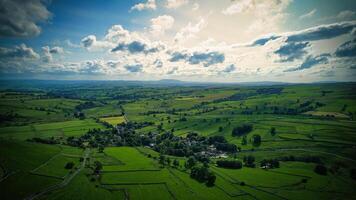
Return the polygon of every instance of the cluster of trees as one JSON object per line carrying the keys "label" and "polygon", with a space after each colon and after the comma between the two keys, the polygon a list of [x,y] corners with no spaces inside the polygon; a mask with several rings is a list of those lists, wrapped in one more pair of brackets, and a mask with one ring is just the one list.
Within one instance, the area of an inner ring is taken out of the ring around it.
{"label": "cluster of trees", "polygon": [[[153,149],[161,153],[176,156],[180,156],[180,157],[184,156],[188,157],[204,151],[209,151],[208,146],[213,145],[217,150],[230,153],[235,153],[238,149],[236,145],[228,143],[224,137],[222,136],[205,137],[193,132],[188,133],[186,137],[180,137],[176,136],[171,132],[167,132],[160,135],[156,135],[156,137],[154,141],[155,145]],[[199,159],[206,159],[200,156]]]}
{"label": "cluster of trees", "polygon": [[314,163],[321,164],[322,162],[320,158],[321,157],[315,156],[295,156],[291,155],[289,156],[285,156],[277,158],[275,158],[279,161],[295,161],[309,163]]}
{"label": "cluster of trees", "polygon": [[260,162],[260,166],[266,168],[279,168],[280,165],[278,160],[276,159],[265,159]]}
{"label": "cluster of trees", "polygon": [[327,175],[327,168],[323,165],[319,164],[315,166],[314,171],[316,173],[320,175]]}
{"label": "cluster of trees", "polygon": [[244,164],[247,168],[248,167],[254,168],[256,166],[254,162],[255,162],[255,157],[251,155],[247,155],[249,156],[244,156],[243,159]]}
{"label": "cluster of trees", "polygon": [[218,160],[216,163],[218,167],[226,168],[237,169],[241,169],[242,167],[242,162],[237,160]]}
{"label": "cluster of trees", "polygon": [[73,162],[70,162],[66,163],[67,164],[63,167],[66,169],[72,169],[74,167],[74,163]]}
{"label": "cluster of trees", "polygon": [[247,134],[253,130],[253,125],[249,124],[243,124],[243,125],[236,127],[232,130],[232,136],[242,136]]}
{"label": "cluster of trees", "polygon": [[216,178],[216,176],[209,170],[207,166],[196,166],[191,169],[190,177],[195,179],[199,181],[200,182],[205,182],[208,187],[209,185],[209,187],[214,185]]}
{"label": "cluster of trees", "polygon": [[55,137],[45,138],[40,138],[34,137],[36,138],[28,139],[27,140],[27,141],[32,142],[47,144],[59,144],[60,142],[59,140],[54,138]]}
{"label": "cluster of trees", "polygon": [[146,123],[129,122],[118,125],[116,128],[112,128],[107,130],[95,129],[91,129],[85,134],[79,137],[67,137],[67,144],[71,146],[81,147],[85,144],[87,144],[91,147],[96,148],[102,146],[102,147],[109,146],[121,146],[125,145],[130,146],[136,146],[147,145],[154,140],[151,137],[151,135],[140,135],[135,132],[135,129],[142,128],[151,125],[151,123],[145,122]]}

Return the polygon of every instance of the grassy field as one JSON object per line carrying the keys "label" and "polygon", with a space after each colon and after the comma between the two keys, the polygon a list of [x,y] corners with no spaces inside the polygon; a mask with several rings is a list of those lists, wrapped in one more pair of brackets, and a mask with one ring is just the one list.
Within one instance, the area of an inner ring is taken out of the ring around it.
{"label": "grassy field", "polygon": [[[356,180],[351,177],[351,170],[356,168],[356,105],[355,84],[350,83],[338,84],[313,84],[262,86],[239,86],[227,85],[223,86],[149,87],[108,85],[91,87],[83,85],[74,87],[32,88],[25,90],[8,90],[0,91],[0,108],[1,114],[0,137],[0,196],[4,199],[24,199],[41,192],[37,199],[271,199],[307,200],[312,199],[351,199],[355,197]],[[210,162],[206,164],[216,177],[214,186],[210,187],[190,177],[190,170],[184,166],[189,157],[165,155],[171,163],[163,165],[160,161],[160,155],[166,148],[150,143],[160,140],[162,135],[167,132],[173,133],[174,137],[165,142],[178,147],[183,145],[194,146],[194,143],[176,142],[193,132],[205,137],[222,136],[230,143],[235,145],[239,148],[237,153],[226,153],[227,158],[243,162],[244,156],[254,156],[256,167],[244,166],[240,169],[230,169],[218,167],[216,162],[222,158],[210,156]],[[132,132],[138,141],[146,136],[154,137],[153,141],[133,145],[132,141],[125,141],[125,132],[116,132],[116,127],[110,130],[103,121],[115,126],[124,122],[129,126],[131,121],[136,127]],[[244,124],[251,124],[254,128],[244,136],[232,136],[233,129]],[[265,159],[281,159],[278,168],[262,169],[259,163]],[[317,164],[321,164],[327,168],[326,175],[317,174],[314,170]],[[107,130],[100,133],[100,137],[89,132],[95,129]],[[255,134],[261,136],[261,142],[257,145],[253,142]],[[96,143],[82,142],[89,138],[96,139]],[[64,169],[67,163],[73,163],[73,169]],[[312,157],[317,158],[317,162],[307,160]],[[178,161],[178,167],[172,164],[174,160]],[[34,142],[33,138],[40,138],[39,142]],[[116,141],[105,146],[108,141]],[[273,127],[275,132],[271,133]]]}
{"label": "grassy field", "polygon": [[120,124],[126,122],[125,118],[123,117],[125,116],[119,116],[115,117],[110,117],[100,118],[100,120],[108,123],[114,126],[118,124]]}

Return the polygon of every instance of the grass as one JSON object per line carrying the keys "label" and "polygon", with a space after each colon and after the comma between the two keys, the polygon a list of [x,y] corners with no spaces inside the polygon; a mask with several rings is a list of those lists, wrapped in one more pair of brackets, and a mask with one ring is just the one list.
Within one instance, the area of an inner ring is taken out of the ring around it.
{"label": "grass", "polygon": [[[65,187],[44,195],[39,199],[204,199],[288,199],[292,200],[323,199],[351,199],[355,195],[356,181],[350,178],[350,169],[355,167],[356,125],[351,117],[356,115],[356,97],[353,93],[355,84],[316,84],[312,85],[294,85],[284,86],[281,94],[263,94],[256,92],[260,87],[225,86],[219,87],[108,87],[96,86],[92,88],[82,86],[52,90],[67,98],[54,98],[42,90],[26,92],[4,91],[0,92],[0,112],[10,114],[0,125],[0,177],[12,173],[9,177],[0,182],[0,194],[3,199],[23,199],[58,182],[72,170],[63,169],[66,162],[74,162],[76,168],[80,164],[79,159],[84,153],[83,149],[75,148],[64,145],[47,145],[24,141],[34,137],[46,138],[55,137],[65,143],[67,137],[77,137],[94,128],[105,128],[96,119],[115,125],[124,122],[123,112],[131,122],[153,122],[153,125],[136,130],[137,134],[158,133],[157,126],[162,123],[164,131],[174,130],[175,135],[183,137],[192,131],[204,136],[222,135],[230,142],[239,146],[242,151],[237,153],[237,159],[242,160],[245,155],[253,155],[256,159],[257,168],[225,169],[216,167],[214,158],[208,167],[218,176],[214,187],[209,187],[189,177],[189,171],[183,168],[186,158],[170,156],[171,160],[179,159],[180,168],[163,167],[158,164],[159,153],[147,147],[106,147],[103,153],[99,153],[96,149],[92,149],[88,163],[93,164],[96,160],[103,164],[101,176],[98,180],[93,180],[92,169],[86,167]],[[314,171],[315,163],[291,162],[280,162],[280,168],[265,170],[258,168],[260,160],[278,158],[292,155],[297,157],[318,156],[328,169],[339,167],[337,171],[326,176],[317,175]],[[245,123],[253,124],[253,131],[246,135],[248,144],[241,145],[242,137],[233,137],[231,133],[232,129]],[[295,114],[274,113],[275,109],[296,109],[309,100],[314,109]],[[73,115],[78,105],[89,101],[93,102],[94,107],[81,109],[87,119],[81,120],[75,119]],[[261,146],[253,146],[251,140],[254,134],[261,134],[262,140]],[[237,100],[225,99],[234,94],[246,97]],[[271,135],[270,130],[273,126],[276,130],[276,135]],[[252,111],[252,114],[244,114],[244,111]],[[325,117],[333,114],[335,118]],[[182,121],[182,116],[188,120]],[[241,186],[241,181],[247,185]]]}
{"label": "grass", "polygon": [[119,116],[115,117],[110,117],[100,118],[100,120],[108,123],[114,126],[118,124],[120,124],[126,122],[125,118],[123,117],[125,116]]}

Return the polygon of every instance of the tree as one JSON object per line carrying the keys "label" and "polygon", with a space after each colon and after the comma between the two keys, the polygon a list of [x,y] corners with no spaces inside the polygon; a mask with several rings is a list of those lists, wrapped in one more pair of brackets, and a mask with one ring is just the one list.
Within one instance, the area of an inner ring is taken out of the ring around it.
{"label": "tree", "polygon": [[242,163],[240,161],[236,160],[218,160],[216,163],[218,167],[226,168],[237,169],[241,169],[242,167]]}
{"label": "tree", "polygon": [[260,146],[261,142],[261,136],[257,134],[253,135],[253,145],[256,146]]}
{"label": "tree", "polygon": [[98,151],[100,152],[98,153],[103,153],[104,149],[104,147],[103,146],[99,146]]}
{"label": "tree", "polygon": [[179,161],[176,159],[174,159],[173,164],[174,167],[177,168],[179,167]]}
{"label": "tree", "polygon": [[249,124],[244,124],[241,126],[235,127],[232,131],[232,136],[242,136],[246,134],[247,134],[253,130],[253,126]]}
{"label": "tree", "polygon": [[102,163],[98,161],[95,161],[94,164],[94,171],[96,174],[100,174],[99,173],[102,168]]}
{"label": "tree", "polygon": [[316,166],[314,170],[315,173],[322,175],[327,175],[327,168],[323,165],[320,164],[316,165]]}
{"label": "tree", "polygon": [[354,168],[350,170],[350,175],[352,179],[356,180],[356,168]]}
{"label": "tree", "polygon": [[255,162],[254,164],[255,160],[254,156],[250,155],[248,156],[244,156],[243,160],[245,165],[245,166],[250,167],[255,167]]}
{"label": "tree", "polygon": [[167,166],[168,165],[169,166],[171,164],[171,160],[168,156],[166,159]]}
{"label": "tree", "polygon": [[270,132],[273,137],[276,133],[276,128],[275,127],[271,127],[271,128]]}
{"label": "tree", "polygon": [[166,160],[164,155],[161,154],[159,157],[159,162],[161,165],[165,165],[165,160]]}
{"label": "tree", "polygon": [[218,130],[220,132],[224,131],[223,130],[223,127],[221,125]]}
{"label": "tree", "polygon": [[246,145],[247,143],[247,137],[245,136],[243,136],[241,143],[242,145]]}
{"label": "tree", "polygon": [[207,178],[206,186],[207,185],[209,187],[214,186],[215,180],[216,180],[216,176],[211,172],[209,172]]}
{"label": "tree", "polygon": [[66,162],[65,169],[72,169],[74,167],[74,163],[72,162],[68,162],[67,164]]}
{"label": "tree", "polygon": [[192,168],[196,163],[196,159],[195,158],[191,156],[192,157],[189,157],[187,161],[185,163],[185,167],[188,169]]}

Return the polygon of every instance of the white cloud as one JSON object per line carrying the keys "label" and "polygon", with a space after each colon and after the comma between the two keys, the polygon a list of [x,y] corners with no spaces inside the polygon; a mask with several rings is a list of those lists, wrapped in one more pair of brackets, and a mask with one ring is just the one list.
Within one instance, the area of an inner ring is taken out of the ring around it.
{"label": "white cloud", "polygon": [[315,9],[311,10],[311,11],[300,16],[299,19],[304,19],[313,17],[317,11],[318,10]]}
{"label": "white cloud", "polygon": [[262,34],[266,34],[269,32],[280,31],[281,24],[283,23],[286,18],[287,14],[286,14],[285,10],[289,4],[290,4],[291,0],[283,0],[285,1],[277,0],[241,0],[237,1],[228,7],[221,11],[225,15],[238,15],[247,17],[250,19],[252,19],[249,24],[251,25],[246,29],[246,34],[253,34],[257,35]]}
{"label": "white cloud", "polygon": [[30,47],[28,47],[24,44],[20,44],[22,45],[16,46],[12,47],[14,48],[0,47],[0,58],[5,59],[25,59],[23,60],[32,59],[38,59],[40,56]]}
{"label": "white cloud", "polygon": [[140,11],[145,10],[155,10],[157,8],[155,0],[147,0],[147,2],[145,3],[140,3],[136,4],[132,7],[131,7],[130,11],[136,10]]}
{"label": "white cloud", "polygon": [[221,12],[226,15],[231,15],[240,13],[249,11],[253,9],[255,5],[255,2],[252,0],[240,0],[233,4],[228,7]]}
{"label": "white cloud", "polygon": [[191,38],[196,37],[196,34],[200,32],[201,30],[207,26],[207,23],[205,19],[204,18],[200,18],[199,22],[195,24],[193,24],[190,22],[177,33],[174,38],[175,42],[180,43],[184,42]]}
{"label": "white cloud", "polygon": [[56,54],[63,54],[64,52],[63,48],[61,47],[56,46],[51,48],[48,46],[44,46],[43,48],[42,46],[43,55],[42,59],[43,61],[49,63],[47,62],[52,62],[53,60],[53,55]]}
{"label": "white cloud", "polygon": [[190,2],[187,0],[167,0],[166,5],[164,5],[168,8],[172,9],[177,8],[186,4]]}
{"label": "white cloud", "polygon": [[192,10],[195,11],[199,9],[200,5],[198,3],[194,3],[192,7]]}
{"label": "white cloud", "polygon": [[356,12],[348,10],[343,10],[345,11],[341,11],[336,17],[336,18],[341,20],[350,19],[354,18],[356,16]]}
{"label": "white cloud", "polygon": [[175,21],[173,17],[169,15],[163,15],[159,16],[150,20],[151,24],[150,30],[151,28],[151,33],[156,36],[159,36],[165,33],[165,31],[171,29],[173,26]]}

